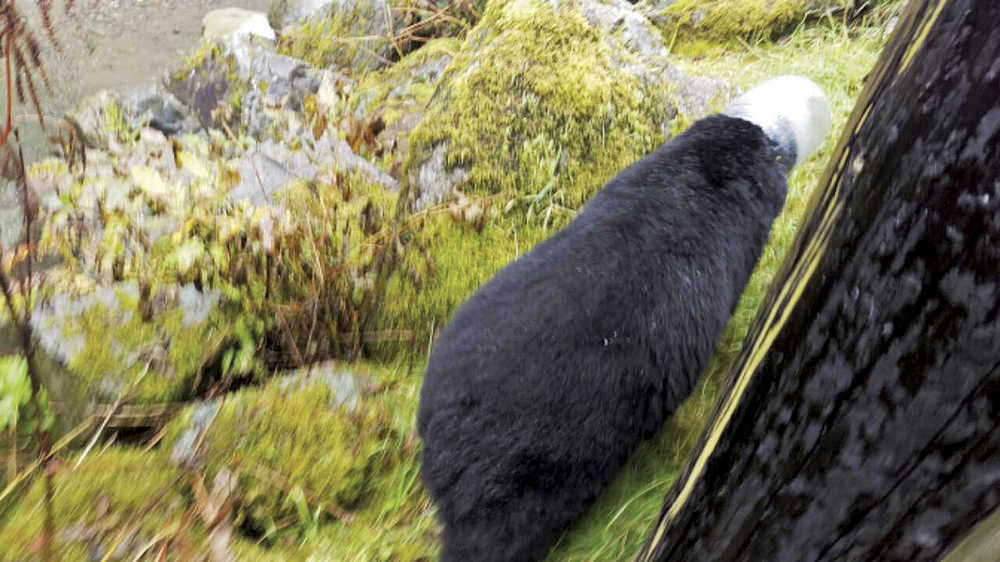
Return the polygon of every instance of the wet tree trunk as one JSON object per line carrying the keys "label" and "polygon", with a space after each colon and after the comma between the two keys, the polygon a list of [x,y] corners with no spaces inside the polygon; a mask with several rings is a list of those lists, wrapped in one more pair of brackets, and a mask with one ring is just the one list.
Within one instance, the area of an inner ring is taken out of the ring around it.
{"label": "wet tree trunk", "polygon": [[942,558],[1000,503],[1000,89],[1000,3],[995,0],[914,0],[905,12],[851,118],[812,214],[747,340],[730,382],[686,471],[672,489],[641,560],[922,560]]}

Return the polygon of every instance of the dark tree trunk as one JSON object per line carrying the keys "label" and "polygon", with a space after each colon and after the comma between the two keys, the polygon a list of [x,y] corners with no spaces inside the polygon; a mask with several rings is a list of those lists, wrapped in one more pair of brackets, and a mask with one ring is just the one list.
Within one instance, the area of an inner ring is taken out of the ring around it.
{"label": "dark tree trunk", "polygon": [[672,489],[641,560],[921,560],[941,558],[1000,503],[1000,90],[1000,2],[993,0],[916,0],[906,9],[853,114],[810,216],[747,341],[732,378],[685,473]]}

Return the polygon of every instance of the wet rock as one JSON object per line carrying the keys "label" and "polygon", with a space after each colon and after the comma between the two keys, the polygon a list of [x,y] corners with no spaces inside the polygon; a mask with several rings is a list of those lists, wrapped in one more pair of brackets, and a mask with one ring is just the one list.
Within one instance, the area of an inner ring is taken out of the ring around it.
{"label": "wet rock", "polygon": [[166,135],[174,135],[195,132],[201,127],[190,113],[186,106],[162,86],[158,84],[154,84],[127,91],[120,98],[120,104],[128,120],[129,127],[135,131],[147,126],[162,132]]}
{"label": "wet rock", "polygon": [[194,406],[187,424],[187,428],[183,430],[171,450],[170,461],[175,465],[187,468],[196,468],[201,460],[195,453],[195,446],[210,427],[212,421],[216,415],[220,406],[220,401],[212,400],[207,402]]}
{"label": "wet rock", "polygon": [[232,58],[227,57],[219,50],[212,50],[194,66],[182,72],[174,74],[167,83],[167,88],[181,101],[189,107],[199,123],[205,127],[236,126],[236,119],[230,112],[224,112],[234,90],[239,85],[234,82],[238,78]]}
{"label": "wet rock", "polygon": [[214,48],[189,70],[172,78],[168,88],[195,111],[200,121],[208,126],[227,127],[234,131],[240,130],[253,137],[260,138],[282,134],[275,130],[275,113],[285,109],[300,111],[305,96],[316,92],[320,85],[321,73],[303,61],[277,53],[271,43],[247,34],[231,34],[217,40]]}
{"label": "wet rock", "polygon": [[353,116],[347,119],[350,123],[342,123],[340,129],[351,130],[352,125],[367,129],[366,133],[374,138],[369,139],[377,156],[393,155],[392,174],[397,174],[409,149],[409,135],[422,119],[426,108],[439,81],[461,45],[461,41],[451,38],[431,40],[419,50],[408,55],[390,67],[377,73],[369,73],[355,88],[348,104],[353,110]]}
{"label": "wet rock", "polygon": [[442,143],[434,148],[429,158],[420,164],[416,171],[415,177],[415,184],[419,190],[416,200],[416,209],[423,209],[450,199],[455,188],[460,185],[468,176],[468,170],[463,167],[447,167],[445,159],[448,147],[447,143]]}
{"label": "wet rock", "polygon": [[263,138],[271,135],[275,121],[274,110],[286,109],[296,112],[301,110],[305,96],[316,92],[319,87],[321,79],[320,73],[303,61],[276,53],[268,46],[256,44],[247,44],[244,48],[234,47],[229,51],[234,55],[240,76],[248,82],[249,90],[244,97],[242,103],[241,122],[244,126],[247,134],[256,138]]}
{"label": "wet rock", "polygon": [[209,41],[232,35],[254,35],[270,41],[275,40],[275,34],[268,22],[266,14],[238,8],[223,8],[207,12],[202,21],[202,41]]}

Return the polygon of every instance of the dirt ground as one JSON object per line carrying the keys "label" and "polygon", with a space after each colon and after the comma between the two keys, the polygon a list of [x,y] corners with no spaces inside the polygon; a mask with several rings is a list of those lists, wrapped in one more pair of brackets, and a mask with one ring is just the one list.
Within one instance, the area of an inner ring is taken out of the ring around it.
{"label": "dirt ground", "polygon": [[[200,39],[202,18],[210,10],[226,7],[235,7],[266,12],[271,0],[75,0],[69,14],[64,11],[64,0],[51,0],[54,25],[62,47],[59,52],[46,43],[45,64],[48,69],[52,88],[43,98],[45,113],[60,114],[81,98],[103,89],[125,88],[155,81],[167,70],[179,64],[184,54],[197,47]],[[22,1],[16,5],[30,21],[38,21],[37,7],[31,2]]]}

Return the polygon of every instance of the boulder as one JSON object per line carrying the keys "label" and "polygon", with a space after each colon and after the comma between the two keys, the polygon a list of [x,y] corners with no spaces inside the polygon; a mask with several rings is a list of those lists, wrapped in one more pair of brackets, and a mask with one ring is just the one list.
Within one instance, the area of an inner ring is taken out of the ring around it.
{"label": "boulder", "polygon": [[397,172],[402,163],[402,157],[409,152],[409,135],[420,122],[429,101],[443,73],[461,47],[461,42],[452,38],[442,38],[429,41],[420,49],[407,55],[392,66],[378,72],[368,73],[353,90],[347,105],[353,109],[352,114],[341,128],[351,132],[351,125],[360,123],[362,127],[367,126],[375,152],[379,157],[388,154],[393,156],[393,167]]}
{"label": "boulder", "polygon": [[385,0],[334,0],[323,12],[322,18],[315,15],[303,22],[285,26],[279,41],[279,53],[302,59],[319,68],[335,67],[349,69],[358,74],[386,66],[395,52],[394,37],[397,26],[394,19],[392,6]]}
{"label": "boulder", "polygon": [[191,395],[199,371],[212,354],[213,335],[229,331],[219,310],[220,294],[215,290],[201,291],[190,285],[169,286],[155,295],[143,295],[136,282],[123,282],[89,291],[57,293],[36,307],[32,316],[32,327],[42,353],[64,367],[83,386],[85,395],[100,402],[113,402],[134,384],[127,396],[135,402],[162,402]]}
{"label": "boulder", "polygon": [[696,54],[706,51],[718,50],[732,44],[760,39],[775,39],[790,32],[803,22],[816,21],[832,16],[840,20],[851,20],[868,11],[877,10],[888,20],[887,8],[899,4],[898,0],[876,0],[865,2],[847,2],[840,0],[642,0],[636,7],[646,15],[667,35],[674,38],[674,50],[681,53]]}
{"label": "boulder", "polygon": [[356,155],[347,143],[338,139],[332,139],[328,133],[313,143],[306,143],[298,150],[293,150],[284,145],[268,139],[248,150],[238,161],[239,182],[229,193],[229,198],[236,202],[245,200],[259,206],[273,202],[273,195],[281,189],[298,180],[316,181],[321,179],[321,174],[334,169],[344,173],[358,172],[368,181],[390,190],[398,190],[398,182],[367,160]]}
{"label": "boulder", "polygon": [[275,130],[276,113],[285,109],[300,112],[305,96],[317,92],[322,74],[303,61],[277,53],[269,42],[259,40],[249,35],[236,34],[223,37],[205,47],[189,61],[185,69],[172,75],[168,88],[193,109],[199,120],[207,126],[228,127],[235,132],[241,130],[250,136],[260,138],[282,133]]}
{"label": "boulder", "polygon": [[207,12],[202,21],[202,41],[210,41],[232,35],[253,35],[272,41],[277,37],[268,22],[267,15],[261,12],[246,10],[238,8],[222,8]]}
{"label": "boulder", "polygon": [[272,0],[267,16],[271,26],[276,29],[282,29],[290,25],[304,22],[315,17],[323,17],[328,11],[333,0]]}

